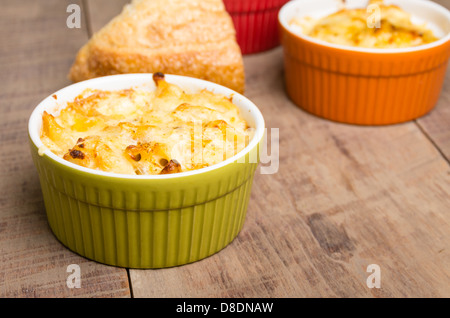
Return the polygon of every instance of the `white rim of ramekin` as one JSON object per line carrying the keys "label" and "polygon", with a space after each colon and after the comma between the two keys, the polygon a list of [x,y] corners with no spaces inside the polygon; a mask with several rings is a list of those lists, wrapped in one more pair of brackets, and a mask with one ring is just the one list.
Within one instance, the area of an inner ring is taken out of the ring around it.
{"label": "white rim of ramekin", "polygon": [[[396,48],[382,49],[353,47],[349,46],[331,43],[323,40],[317,39],[301,33],[293,31],[285,17],[287,13],[295,7],[301,6],[303,4],[307,1],[312,2],[316,0],[291,0],[282,7],[278,15],[279,22],[286,31],[298,37],[315,44],[341,50],[356,52],[375,54],[409,53],[410,52],[422,51],[442,45],[450,40],[450,32],[438,40],[434,42],[418,46],[407,48]],[[433,9],[446,16],[446,17],[450,24],[450,11],[439,4],[428,0],[406,0],[410,2],[420,3]],[[402,0],[400,1],[396,0],[395,2],[399,2],[398,6]],[[415,14],[412,11],[411,14]]]}
{"label": "white rim of ramekin", "polygon": [[[204,80],[181,75],[165,74],[166,80],[183,88],[179,83],[184,81],[196,84],[197,87],[233,98],[233,102],[242,110],[238,104],[246,104],[255,123],[255,132],[253,138],[245,148],[235,155],[221,162],[208,167],[190,171],[173,174],[159,175],[132,175],[101,171],[88,168],[74,164],[59,157],[47,148],[39,155],[45,155],[56,162],[70,168],[94,175],[123,179],[149,180],[182,178],[204,173],[219,169],[236,161],[247,155],[252,149],[256,148],[264,136],[265,128],[265,122],[262,113],[254,103],[244,96],[228,88],[218,84]],[[44,110],[48,110],[54,100],[53,95],[60,96],[72,91],[80,93],[91,84],[108,81],[131,82],[135,79],[148,80],[148,82],[153,82],[152,73],[139,73],[135,74],[123,74],[100,77],[72,84],[50,95],[39,103],[33,111],[29,118],[28,127],[29,136],[31,140],[38,149],[44,146],[40,138],[40,128],[42,124],[42,115]],[[137,85],[130,85],[127,87],[134,87]],[[127,88],[125,84],[123,88]]]}

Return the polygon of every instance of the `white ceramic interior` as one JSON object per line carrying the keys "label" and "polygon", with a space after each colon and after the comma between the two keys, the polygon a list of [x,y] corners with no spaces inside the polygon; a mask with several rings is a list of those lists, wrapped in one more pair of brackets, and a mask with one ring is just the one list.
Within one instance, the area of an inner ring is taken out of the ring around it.
{"label": "white ceramic interior", "polygon": [[123,74],[101,77],[89,80],[70,85],[52,94],[45,99],[35,108],[30,117],[28,125],[29,135],[32,141],[38,149],[42,150],[41,155],[45,155],[62,164],[83,171],[99,175],[121,178],[154,179],[177,178],[205,172],[222,167],[243,157],[249,152],[258,145],[264,135],[265,127],[264,119],[260,111],[256,105],[244,96],[232,90],[220,85],[207,81],[199,79],[176,75],[164,75],[167,82],[175,84],[182,88],[186,93],[194,93],[205,89],[214,93],[221,94],[232,98],[232,102],[240,109],[242,117],[246,120],[250,127],[255,129],[253,138],[243,150],[234,156],[220,163],[202,169],[174,174],[160,175],[126,175],[95,170],[80,166],[60,158],[44,146],[40,138],[42,123],[42,116],[44,111],[55,115],[61,109],[66,106],[66,102],[73,101],[84,89],[117,90],[129,88],[138,88],[154,90],[155,86],[153,79],[152,74]]}
{"label": "white ceramic interior", "polygon": [[[434,32],[434,34],[441,39],[432,43],[415,47],[408,48],[388,49],[352,47],[330,43],[325,41],[313,38],[302,33],[299,27],[292,26],[288,23],[294,18],[301,19],[305,17],[319,18],[324,17],[337,11],[343,8],[343,4],[342,0],[292,0],[283,6],[279,13],[278,19],[281,25],[286,29],[304,39],[322,45],[345,50],[358,51],[372,53],[402,53],[412,51],[423,50],[440,45],[450,40],[450,12],[444,7],[434,2],[427,0],[385,0],[384,4],[393,4],[398,6],[412,15],[412,23],[424,24]],[[369,0],[346,0],[346,8],[366,8]]]}

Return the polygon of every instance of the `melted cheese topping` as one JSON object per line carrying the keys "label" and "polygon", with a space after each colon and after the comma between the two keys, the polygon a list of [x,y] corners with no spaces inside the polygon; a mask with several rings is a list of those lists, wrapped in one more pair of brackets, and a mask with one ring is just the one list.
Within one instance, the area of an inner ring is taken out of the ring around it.
{"label": "melted cheese topping", "polygon": [[253,130],[239,114],[239,109],[225,96],[214,94],[206,90],[193,94],[188,94],[176,85],[166,82],[163,74],[153,76],[158,88],[154,91],[139,89],[129,89],[117,91],[86,90],[72,102],[67,103],[57,116],[44,112],[41,139],[44,145],[54,153],[68,161],[88,168],[123,174],[140,175],[166,174],[194,170],[213,165],[233,156],[246,147],[253,135]]}
{"label": "melted cheese topping", "polygon": [[[303,33],[310,36],[330,43],[356,47],[373,48],[398,48],[413,47],[433,42],[438,39],[431,30],[427,29],[425,25],[417,25],[412,23],[411,19],[411,15],[395,5],[383,5],[381,0],[372,0],[368,5],[377,5],[363,9],[344,9],[320,19],[313,19],[309,17],[300,20],[296,18],[290,21],[290,25],[296,27],[300,27]],[[377,9],[379,9],[379,18],[377,21]]]}

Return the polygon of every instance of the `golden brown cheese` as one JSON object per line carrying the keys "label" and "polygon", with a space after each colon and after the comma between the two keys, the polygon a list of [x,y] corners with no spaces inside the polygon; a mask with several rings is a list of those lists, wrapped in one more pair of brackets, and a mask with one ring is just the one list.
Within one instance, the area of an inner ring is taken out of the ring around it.
{"label": "golden brown cheese", "polygon": [[373,0],[368,4],[377,5],[379,9],[379,24],[375,25],[375,19],[376,11],[364,8],[358,9],[344,9],[322,18],[316,20],[311,18],[300,20],[296,18],[290,21],[291,26],[301,27],[304,34],[330,43],[356,47],[371,48],[402,48],[413,47],[433,42],[439,39],[424,25],[416,25],[411,20],[411,15],[395,5],[385,5],[379,0]]}
{"label": "golden brown cheese", "polygon": [[41,138],[44,145],[57,155],[80,166],[98,170],[123,174],[142,175],[169,174],[199,169],[213,165],[233,156],[246,147],[252,136],[253,130],[241,116],[237,107],[228,97],[204,90],[198,93],[190,94],[186,93],[179,87],[166,81],[163,74],[155,73],[154,78],[157,87],[155,91],[140,89],[128,89],[116,91],[86,90],[72,102],[70,102],[55,116],[44,111]]}

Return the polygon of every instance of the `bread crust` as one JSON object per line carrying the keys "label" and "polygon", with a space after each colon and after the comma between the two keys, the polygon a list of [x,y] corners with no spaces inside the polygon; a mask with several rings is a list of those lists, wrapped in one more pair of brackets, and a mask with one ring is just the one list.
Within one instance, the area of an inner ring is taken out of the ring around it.
{"label": "bread crust", "polygon": [[237,41],[233,23],[221,0],[135,0],[124,7],[122,13],[113,19],[99,31],[80,49],[70,70],[69,77],[74,83],[96,77],[126,73],[153,73],[158,72],[195,77],[218,83],[241,93],[245,91],[245,79],[242,55]]}

